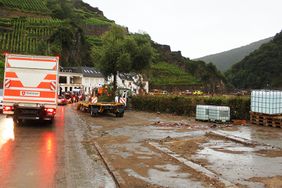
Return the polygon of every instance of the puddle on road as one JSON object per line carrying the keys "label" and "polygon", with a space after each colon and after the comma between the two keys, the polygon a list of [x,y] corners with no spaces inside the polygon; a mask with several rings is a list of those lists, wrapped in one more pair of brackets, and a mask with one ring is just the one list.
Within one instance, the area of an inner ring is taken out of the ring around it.
{"label": "puddle on road", "polygon": [[202,130],[196,131],[191,131],[187,130],[187,132],[177,132],[170,130],[172,129],[167,130],[162,128],[163,127],[146,126],[142,127],[130,126],[125,126],[127,127],[117,128],[107,132],[112,136],[121,136],[125,135],[130,137],[129,141],[132,142],[138,142],[150,139],[157,140],[163,139],[167,137],[175,138],[184,137],[192,137],[204,135],[207,132]]}
{"label": "puddle on road", "polygon": [[209,142],[201,144],[200,147],[201,149],[196,154],[192,156],[195,159],[205,160],[209,163],[204,165],[208,169],[220,174],[223,178],[231,182],[240,184],[245,185],[248,187],[264,187],[262,183],[257,182],[253,182],[248,179],[255,177],[270,177],[277,176],[282,174],[282,157],[270,157],[260,156],[255,153],[260,150],[264,147],[249,147],[242,144],[236,143],[231,141],[221,140],[210,140]]}
{"label": "puddle on road", "polygon": [[243,126],[237,127],[237,130],[229,129],[231,130],[225,129],[227,130],[221,130],[218,132],[221,132],[235,136],[251,140],[261,143],[267,144],[281,148],[282,148],[282,129],[280,128],[267,127],[251,125],[252,126]]}
{"label": "puddle on road", "polygon": [[153,184],[160,186],[166,187],[181,188],[186,188],[189,184],[189,187],[193,187],[198,188],[205,187],[199,182],[190,180],[189,178],[191,175],[187,173],[183,173],[179,172],[181,167],[177,165],[168,164],[166,165],[156,165],[152,168],[148,170],[148,177],[145,177],[139,174],[133,170],[131,169],[125,169],[125,172],[130,176],[132,176],[138,179],[140,179],[148,183]]}
{"label": "puddle on road", "polygon": [[159,157],[161,155],[158,153],[154,152],[148,148],[143,146],[142,143],[127,143],[125,144],[113,144],[107,147],[107,149],[109,153],[119,155],[123,157],[123,158],[127,158],[132,156],[136,156],[136,155],[140,158],[151,158],[151,156],[155,156]]}

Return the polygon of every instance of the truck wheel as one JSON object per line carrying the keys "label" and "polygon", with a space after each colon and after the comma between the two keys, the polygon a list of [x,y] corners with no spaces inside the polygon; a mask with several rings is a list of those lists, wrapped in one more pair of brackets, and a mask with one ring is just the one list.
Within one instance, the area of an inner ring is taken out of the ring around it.
{"label": "truck wheel", "polygon": [[47,125],[48,124],[52,124],[54,120],[55,119],[50,119],[52,120],[46,120]]}
{"label": "truck wheel", "polygon": [[116,113],[116,117],[123,117],[124,113]]}
{"label": "truck wheel", "polygon": [[90,115],[93,117],[97,117],[98,115],[98,113],[93,111],[94,110],[90,110]]}
{"label": "truck wheel", "polygon": [[21,119],[13,118],[13,121],[15,125],[21,125],[23,122]]}

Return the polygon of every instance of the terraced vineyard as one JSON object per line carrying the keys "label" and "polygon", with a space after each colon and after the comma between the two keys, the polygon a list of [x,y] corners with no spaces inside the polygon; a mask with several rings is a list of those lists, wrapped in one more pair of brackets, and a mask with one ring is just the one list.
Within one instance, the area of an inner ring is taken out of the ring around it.
{"label": "terraced vineyard", "polygon": [[46,0],[0,0],[0,6],[4,6],[5,7],[17,9],[29,11],[36,12],[44,12],[48,11],[48,9],[46,5]]}
{"label": "terraced vineyard", "polygon": [[199,83],[197,79],[194,76],[180,68],[176,65],[171,64],[163,62],[160,63],[154,64],[152,64],[151,69],[151,71],[152,73],[150,82],[151,80],[152,85],[157,86],[161,86],[165,85],[170,86],[181,86],[197,84]]}
{"label": "terraced vineyard", "polygon": [[40,46],[41,45],[49,47],[48,39],[58,27],[63,22],[55,19],[47,18],[23,18],[5,19],[1,18],[0,21],[0,52],[6,51],[14,53],[29,53],[36,54]]}

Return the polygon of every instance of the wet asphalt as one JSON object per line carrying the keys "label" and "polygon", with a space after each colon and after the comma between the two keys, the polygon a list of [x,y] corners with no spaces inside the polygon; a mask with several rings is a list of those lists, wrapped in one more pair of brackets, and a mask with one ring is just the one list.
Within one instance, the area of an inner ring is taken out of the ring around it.
{"label": "wet asphalt", "polygon": [[94,152],[90,156],[87,154],[83,144],[85,138],[84,136],[87,126],[80,122],[74,113],[70,109],[70,107],[60,106],[57,110],[56,118],[53,124],[45,124],[41,122],[27,121],[22,126],[14,125],[12,118],[8,118],[1,114],[0,117],[0,187],[15,188],[27,187],[31,188],[36,187],[85,187],[115,187],[114,182],[96,153]]}

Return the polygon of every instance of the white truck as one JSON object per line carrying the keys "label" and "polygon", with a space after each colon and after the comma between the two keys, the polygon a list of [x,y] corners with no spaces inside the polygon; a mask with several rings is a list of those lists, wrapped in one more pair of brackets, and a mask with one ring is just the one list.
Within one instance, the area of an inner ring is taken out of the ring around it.
{"label": "white truck", "polygon": [[11,54],[5,54],[5,69],[3,85],[3,114],[12,115],[14,122],[19,124],[24,120],[44,120],[52,122],[56,113],[57,104],[58,82],[59,57],[41,56]]}

